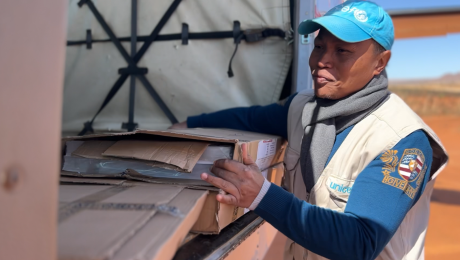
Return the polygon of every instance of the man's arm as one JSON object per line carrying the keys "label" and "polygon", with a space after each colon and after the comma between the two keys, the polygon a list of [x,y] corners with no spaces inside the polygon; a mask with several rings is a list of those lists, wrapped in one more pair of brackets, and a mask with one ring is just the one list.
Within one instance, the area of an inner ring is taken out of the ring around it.
{"label": "man's arm", "polygon": [[[411,171],[417,167],[411,160],[421,159],[413,156],[401,156],[410,149],[415,149],[421,152],[424,156],[422,169],[416,179],[408,183],[408,187],[404,190],[399,189],[384,182],[385,161],[388,154],[383,154],[370,163],[359,175],[354,184],[344,213],[338,212],[315,206],[298,199],[292,194],[272,184],[254,211],[292,240],[313,252],[331,259],[375,259],[391,239],[407,213],[420,197],[429,178],[432,156],[432,152],[427,136],[421,131],[416,131],[398,143],[391,151],[396,151],[400,162],[393,172],[386,172],[391,177],[404,181],[403,176],[398,173],[399,165],[403,164],[402,168],[409,167]],[[415,193],[410,193],[410,188],[416,189]]]}
{"label": "man's arm", "polygon": [[282,136],[282,137],[287,138],[287,117],[290,104],[295,95],[295,94],[281,102],[276,103],[265,106],[257,106],[236,108],[228,109],[212,113],[188,117],[187,121],[187,127],[192,128],[200,127],[219,128],[226,128],[264,133]]}

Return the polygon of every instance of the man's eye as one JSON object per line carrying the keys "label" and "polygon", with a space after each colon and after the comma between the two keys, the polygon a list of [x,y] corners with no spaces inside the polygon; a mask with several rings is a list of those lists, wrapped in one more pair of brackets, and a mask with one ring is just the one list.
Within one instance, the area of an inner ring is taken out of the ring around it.
{"label": "man's eye", "polygon": [[350,51],[340,48],[338,50],[339,53],[345,53]]}
{"label": "man's eye", "polygon": [[321,49],[321,46],[319,45],[315,45],[316,50],[317,49]]}

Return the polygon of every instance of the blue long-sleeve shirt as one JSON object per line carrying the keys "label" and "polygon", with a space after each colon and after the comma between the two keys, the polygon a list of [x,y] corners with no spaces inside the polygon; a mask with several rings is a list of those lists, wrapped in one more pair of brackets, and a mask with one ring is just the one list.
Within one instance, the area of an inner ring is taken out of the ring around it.
{"label": "blue long-sleeve shirt", "polygon": [[264,106],[258,106],[233,108],[212,113],[193,116],[187,118],[187,126],[190,128],[204,127],[213,128],[225,128],[249,131],[277,135],[287,139],[287,117],[290,104],[295,95],[292,95],[284,101]]}
{"label": "blue long-sleeve shirt", "polygon": [[[373,259],[377,257],[392,237],[401,223],[405,215],[416,202],[422,193],[428,180],[432,159],[432,150],[427,137],[423,131],[419,130],[414,132],[403,139],[389,151],[384,152],[372,161],[358,176],[351,190],[347,205],[343,213],[315,206],[298,199],[292,194],[275,185],[271,185],[268,191],[255,210],[256,213],[288,237],[311,251],[331,259]],[[287,114],[293,95],[283,104],[273,104],[266,106],[256,106],[248,108],[235,108],[188,118],[188,127],[223,127],[251,131],[255,131],[287,137]],[[340,146],[354,126],[351,126],[336,136],[334,146],[327,163]],[[388,171],[385,167],[385,156],[391,152],[396,155],[399,161],[395,171]],[[383,180],[387,175],[403,181],[408,178],[408,187],[403,190],[388,184]],[[409,174],[404,175],[403,169],[409,169]],[[417,165],[421,165],[417,173]]]}

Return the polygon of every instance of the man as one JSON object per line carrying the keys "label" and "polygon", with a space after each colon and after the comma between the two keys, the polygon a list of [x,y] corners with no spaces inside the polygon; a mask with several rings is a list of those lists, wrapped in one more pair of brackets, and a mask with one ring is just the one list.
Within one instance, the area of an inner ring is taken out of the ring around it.
{"label": "man", "polygon": [[229,160],[217,160],[211,170],[215,175],[202,174],[202,179],[224,190],[229,194],[217,194],[217,201],[251,209],[291,239],[286,248],[285,259],[423,259],[424,241],[428,220],[430,198],[434,183],[434,179],[447,162],[447,155],[440,141],[430,128],[397,96],[388,92],[388,81],[384,70],[390,58],[394,35],[391,19],[383,9],[371,2],[349,1],[334,8],[322,17],[302,22],[298,30],[300,34],[309,34],[319,30],[309,62],[314,82],[314,95],[307,92],[301,92],[289,98],[286,102],[262,107],[238,108],[192,117],[182,124],[191,127],[223,127],[271,133],[287,137],[289,143],[284,161],[286,170],[283,189],[266,181],[243,147],[243,163]]}

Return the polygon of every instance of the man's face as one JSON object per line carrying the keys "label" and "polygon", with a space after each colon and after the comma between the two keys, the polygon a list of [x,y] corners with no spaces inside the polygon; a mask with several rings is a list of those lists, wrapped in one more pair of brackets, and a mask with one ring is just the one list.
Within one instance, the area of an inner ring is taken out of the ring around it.
{"label": "man's face", "polygon": [[[309,62],[314,84],[315,94],[318,98],[335,99],[340,99],[349,95],[361,89],[372,79],[374,75],[378,75],[384,68],[389,59],[390,51],[386,51],[380,54],[376,54],[374,43],[372,39],[356,43],[350,43],[340,40],[325,29],[321,29],[314,43],[315,46],[310,57]],[[386,55],[388,58],[381,58]]]}

